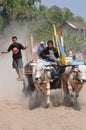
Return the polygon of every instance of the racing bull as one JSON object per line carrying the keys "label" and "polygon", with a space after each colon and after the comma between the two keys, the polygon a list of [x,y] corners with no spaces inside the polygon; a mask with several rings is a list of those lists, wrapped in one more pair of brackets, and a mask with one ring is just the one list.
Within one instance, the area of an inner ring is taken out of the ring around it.
{"label": "racing bull", "polygon": [[86,81],[86,65],[77,65],[79,66],[66,67],[65,71],[62,75],[62,85],[64,93],[64,99],[68,98],[66,97],[70,98],[70,101],[71,105],[74,105],[78,103],[77,100],[77,99],[79,95],[80,90],[81,90],[84,85]]}
{"label": "racing bull", "polygon": [[37,94],[37,97],[39,94],[42,98],[46,99],[44,101],[47,107],[50,106],[51,103],[50,98],[50,90],[52,89],[56,89],[61,88],[61,80],[62,74],[64,71],[63,67],[60,66],[60,67],[54,64],[51,65],[51,64],[44,65],[43,62],[45,61],[41,60],[37,60],[35,64],[33,63],[29,63],[29,64],[25,66],[25,70],[27,71],[28,66],[29,68],[29,73],[30,73],[30,70],[32,70],[32,74],[30,74],[29,75],[29,77],[27,72],[26,74],[25,78],[26,77],[24,81],[24,87],[23,91],[26,93],[27,93],[29,89],[29,92],[30,94],[36,90]]}

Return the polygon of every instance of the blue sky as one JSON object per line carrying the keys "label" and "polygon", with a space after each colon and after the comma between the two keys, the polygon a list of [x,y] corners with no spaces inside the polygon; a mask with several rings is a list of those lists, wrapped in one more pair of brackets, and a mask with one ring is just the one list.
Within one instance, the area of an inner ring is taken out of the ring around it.
{"label": "blue sky", "polygon": [[85,20],[86,22],[86,0],[42,0],[42,3],[49,7],[53,5],[56,5],[62,8],[67,7],[68,8],[76,15],[82,16]]}

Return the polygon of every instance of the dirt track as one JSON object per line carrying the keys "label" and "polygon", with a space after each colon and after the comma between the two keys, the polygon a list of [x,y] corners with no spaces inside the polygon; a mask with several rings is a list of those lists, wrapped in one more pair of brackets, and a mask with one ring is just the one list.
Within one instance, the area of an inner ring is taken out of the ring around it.
{"label": "dirt track", "polygon": [[23,96],[22,89],[22,82],[20,82],[16,80],[17,76],[15,72],[12,68],[10,70],[11,65],[11,61],[10,56],[3,56],[1,57],[0,66],[0,130],[86,130],[86,90],[85,85],[81,92],[80,97],[81,110],[82,111],[75,111],[74,109],[65,107],[63,106],[54,107],[46,109],[42,108],[43,107],[38,107],[32,110],[30,110],[28,106],[29,102],[28,98],[26,98]]}

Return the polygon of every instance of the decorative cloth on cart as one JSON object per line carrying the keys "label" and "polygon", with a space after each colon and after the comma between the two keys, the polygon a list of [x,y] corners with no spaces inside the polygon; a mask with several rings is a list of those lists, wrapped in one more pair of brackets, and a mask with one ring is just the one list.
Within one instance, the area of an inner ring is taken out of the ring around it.
{"label": "decorative cloth on cart", "polygon": [[84,65],[84,62],[73,61],[72,64],[73,65]]}
{"label": "decorative cloth on cart", "polygon": [[51,62],[43,61],[43,65],[46,66],[50,66],[51,64]]}

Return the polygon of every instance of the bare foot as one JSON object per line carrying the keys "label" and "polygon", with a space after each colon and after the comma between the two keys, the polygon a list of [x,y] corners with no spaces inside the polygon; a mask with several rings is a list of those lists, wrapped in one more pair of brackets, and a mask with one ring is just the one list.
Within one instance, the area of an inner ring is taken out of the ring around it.
{"label": "bare foot", "polygon": [[19,77],[21,78],[17,78],[18,81],[23,81],[23,77]]}

